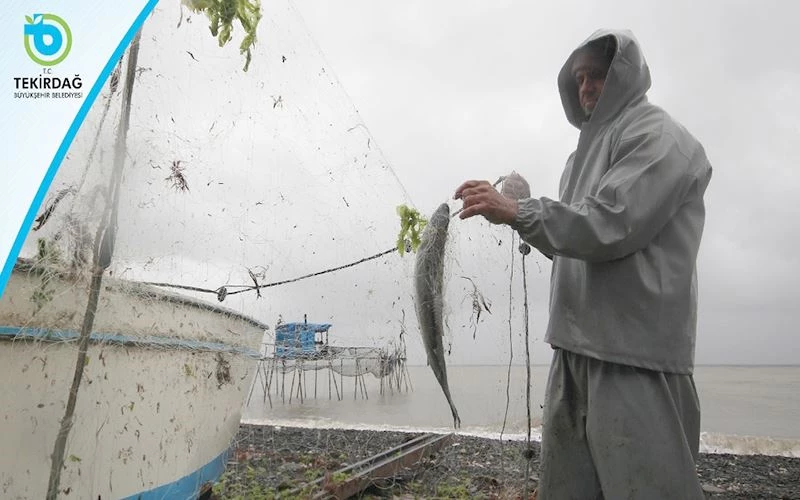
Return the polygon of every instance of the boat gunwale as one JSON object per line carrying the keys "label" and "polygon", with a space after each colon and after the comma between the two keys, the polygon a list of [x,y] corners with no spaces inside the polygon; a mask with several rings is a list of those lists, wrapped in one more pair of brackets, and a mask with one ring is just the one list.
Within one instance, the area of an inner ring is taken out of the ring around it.
{"label": "boat gunwale", "polygon": [[[185,350],[239,354],[255,359],[262,359],[261,353],[249,347],[218,342],[200,341],[172,337],[156,336],[138,337],[121,334],[94,332],[90,334],[90,342],[97,344],[128,346],[159,349],[170,348]],[[30,327],[0,326],[0,341],[12,342],[26,340],[57,343],[77,341],[80,335],[78,331]]]}

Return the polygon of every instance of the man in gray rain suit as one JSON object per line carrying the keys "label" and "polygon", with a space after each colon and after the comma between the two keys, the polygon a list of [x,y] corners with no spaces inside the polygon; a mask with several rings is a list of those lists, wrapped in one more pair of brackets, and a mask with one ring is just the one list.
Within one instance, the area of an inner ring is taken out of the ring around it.
{"label": "man in gray rain suit", "polygon": [[512,199],[499,193],[486,181],[467,181],[458,188],[454,197],[463,199],[462,219],[482,214],[489,222],[509,224],[524,240],[553,259],[547,341],[555,348],[545,398],[539,495],[546,499],[634,498],[653,499],[704,498],[695,467],[699,445],[700,407],[693,379],[697,297],[696,260],[704,224],[704,195],[712,171],[701,144],[670,116],[645,98],[651,83],[649,70],[637,42],[630,31],[597,31],[568,57],[557,79],[566,118],[580,131],[577,150],[569,157],[560,182],[560,201],[543,198]]}

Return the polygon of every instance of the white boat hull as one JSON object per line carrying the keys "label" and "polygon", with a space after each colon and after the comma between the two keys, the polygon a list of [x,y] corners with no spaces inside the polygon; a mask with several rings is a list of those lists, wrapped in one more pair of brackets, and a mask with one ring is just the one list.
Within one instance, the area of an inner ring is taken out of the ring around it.
{"label": "white boat hull", "polygon": [[[62,498],[193,498],[223,472],[230,446],[240,423],[242,405],[256,369],[255,352],[264,329],[250,319],[212,307],[201,307],[194,301],[171,300],[168,295],[134,293],[117,281],[104,288],[68,440],[59,487]],[[47,492],[54,443],[63,417],[75,367],[77,351],[77,318],[66,319],[86,294],[64,289],[34,316],[30,296],[39,279],[35,275],[15,272],[0,303],[0,358],[4,379],[0,393],[0,498],[44,498]],[[111,329],[114,323],[124,325],[121,332]],[[224,341],[215,343],[214,329]]]}

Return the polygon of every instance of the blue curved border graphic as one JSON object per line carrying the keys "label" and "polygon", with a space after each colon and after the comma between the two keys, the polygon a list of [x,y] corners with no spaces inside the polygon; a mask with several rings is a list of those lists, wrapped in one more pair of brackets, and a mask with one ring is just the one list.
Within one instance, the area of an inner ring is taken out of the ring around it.
{"label": "blue curved border graphic", "polygon": [[135,20],[107,62],[83,103],[59,147],[50,165],[27,213],[0,274],[0,298],[3,293],[11,274],[14,264],[48,190],[76,134],[110,74],[137,32],[142,26],[145,20],[157,4],[159,0],[149,0]]}

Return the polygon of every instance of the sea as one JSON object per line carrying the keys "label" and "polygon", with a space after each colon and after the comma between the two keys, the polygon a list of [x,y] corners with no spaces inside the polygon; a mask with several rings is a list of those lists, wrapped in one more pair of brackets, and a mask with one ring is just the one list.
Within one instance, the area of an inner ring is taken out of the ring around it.
{"label": "sea", "polygon": [[[243,422],[251,424],[319,428],[337,428],[445,433],[453,431],[453,419],[445,398],[430,368],[426,366],[407,366],[399,378],[396,373],[392,384],[368,374],[358,378],[337,375],[326,369],[303,372],[302,379],[294,373],[274,374],[266,392],[263,371],[257,376],[243,411]],[[696,366],[694,375],[701,405],[701,452],[713,453],[754,454],[800,457],[800,366]],[[448,373],[450,389],[461,420],[460,434],[500,439],[525,439],[540,440],[542,404],[549,366],[537,365],[530,367],[530,399],[526,393],[528,370],[524,365],[507,366],[449,366]]]}

